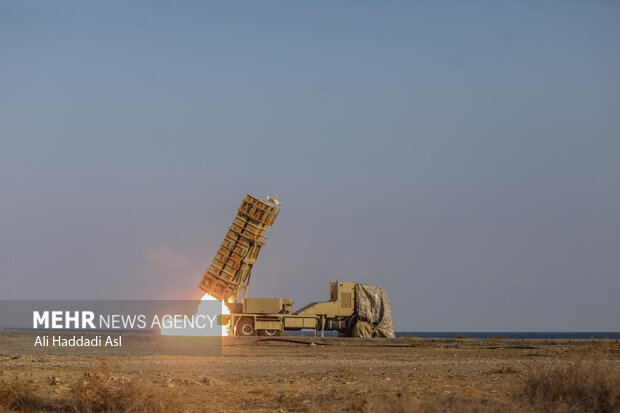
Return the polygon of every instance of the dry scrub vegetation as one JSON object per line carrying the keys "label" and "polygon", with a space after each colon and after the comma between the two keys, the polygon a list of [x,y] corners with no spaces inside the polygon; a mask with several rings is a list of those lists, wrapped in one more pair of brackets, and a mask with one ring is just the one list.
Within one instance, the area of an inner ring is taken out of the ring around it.
{"label": "dry scrub vegetation", "polygon": [[96,357],[19,356],[0,356],[0,411],[115,412],[211,411],[312,412],[340,411],[357,412],[486,413],[497,412],[531,413],[554,412],[568,413],[583,412],[620,413],[620,344],[611,342],[550,343],[530,342],[531,346],[492,345],[487,342],[412,340],[411,347],[368,347],[350,345],[312,346],[294,346],[270,343],[233,345],[225,348],[226,355],[212,357],[105,357],[106,364]]}
{"label": "dry scrub vegetation", "polygon": [[38,396],[38,384],[15,378],[8,380],[3,380],[0,384],[0,407],[7,409],[26,412],[48,411],[63,412],[157,412],[180,411],[184,410],[180,400],[164,396],[155,387],[146,385],[120,381],[110,375],[106,364],[102,363],[97,369],[89,369],[84,372],[83,376],[72,383],[62,397],[51,399]]}
{"label": "dry scrub vegetation", "polygon": [[565,366],[558,366],[548,369],[540,369],[526,377],[522,391],[522,397],[532,405],[539,406],[539,409],[569,412],[620,412],[620,369],[602,365],[601,362],[580,360]]}
{"label": "dry scrub vegetation", "polygon": [[[591,361],[580,360],[544,368],[539,367],[527,373],[513,366],[505,366],[492,373],[497,374],[519,374],[522,378],[520,386],[515,388],[513,393],[500,397],[492,397],[479,392],[472,391],[430,396],[416,406],[399,397],[395,399],[378,399],[362,398],[343,408],[352,411],[381,412],[416,411],[424,413],[455,412],[464,413],[487,412],[594,412],[606,413],[620,412],[620,370]],[[73,382],[61,398],[50,399],[37,396],[37,384],[15,378],[2,381],[0,389],[0,406],[14,411],[106,412],[160,412],[185,410],[181,400],[164,396],[156,387],[120,381],[111,376],[106,365],[102,363],[98,368],[86,370],[82,377]]]}
{"label": "dry scrub vegetation", "polygon": [[396,399],[361,399],[350,405],[350,410],[364,412],[406,412],[410,411],[424,413],[501,413],[505,412],[522,413],[528,412],[533,413],[553,412],[564,413],[611,413],[620,412],[620,369],[604,366],[596,360],[580,360],[562,364],[557,364],[546,368],[538,367],[528,372],[523,372],[520,368],[508,365],[493,371],[492,374],[517,374],[521,376],[520,385],[515,387],[513,391],[501,397],[492,396],[471,388],[452,393],[429,396],[414,407],[406,400]]}

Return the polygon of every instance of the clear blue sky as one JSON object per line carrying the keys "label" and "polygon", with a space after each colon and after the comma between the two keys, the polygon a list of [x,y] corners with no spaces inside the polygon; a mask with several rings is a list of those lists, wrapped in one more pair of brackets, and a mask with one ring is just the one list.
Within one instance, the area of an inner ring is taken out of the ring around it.
{"label": "clear blue sky", "polygon": [[329,279],[381,284],[391,297],[397,330],[620,330],[620,2],[545,2],[46,2],[2,1],[0,9],[0,298],[195,298],[201,295],[197,287],[245,193],[277,196],[285,203],[253,273],[251,295],[291,297],[298,306],[327,297]]}

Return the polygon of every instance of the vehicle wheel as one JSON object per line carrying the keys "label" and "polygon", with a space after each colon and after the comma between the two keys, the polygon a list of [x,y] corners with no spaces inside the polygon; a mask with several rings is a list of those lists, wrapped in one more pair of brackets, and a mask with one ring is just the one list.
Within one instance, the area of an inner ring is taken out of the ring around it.
{"label": "vehicle wheel", "polygon": [[281,331],[280,330],[272,329],[267,329],[263,330],[259,330],[259,334],[262,336],[280,336]]}
{"label": "vehicle wheel", "polygon": [[246,317],[240,320],[237,324],[237,335],[240,336],[252,336],[256,335],[256,331],[254,328],[254,322],[252,318]]}

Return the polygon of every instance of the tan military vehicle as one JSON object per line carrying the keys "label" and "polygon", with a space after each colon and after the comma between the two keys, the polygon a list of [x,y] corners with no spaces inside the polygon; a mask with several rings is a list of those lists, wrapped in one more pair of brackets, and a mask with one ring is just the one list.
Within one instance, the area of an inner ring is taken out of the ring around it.
{"label": "tan military vehicle", "polygon": [[[381,287],[337,281],[330,282],[329,301],[313,302],[294,312],[292,310],[294,302],[290,299],[276,298],[255,298],[247,297],[251,272],[261,249],[265,244],[265,232],[274,222],[280,211],[277,206],[248,194],[243,201],[212,263],[205,273],[199,287],[208,294],[226,303],[232,314],[223,317],[223,323],[229,325],[231,331],[240,336],[262,335],[271,336],[279,335],[283,331],[298,331],[304,329],[313,329],[315,334],[323,334],[325,330],[336,331],[341,335],[393,337],[394,333],[389,300]],[[237,302],[239,293],[243,290],[241,301]]]}

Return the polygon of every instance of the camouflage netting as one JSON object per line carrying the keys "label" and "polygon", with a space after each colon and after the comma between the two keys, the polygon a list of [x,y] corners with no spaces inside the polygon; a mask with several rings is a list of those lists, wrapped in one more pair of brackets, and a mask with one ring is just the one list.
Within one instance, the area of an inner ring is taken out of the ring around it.
{"label": "camouflage netting", "polygon": [[354,286],[355,302],[355,312],[358,318],[356,323],[353,327],[352,335],[359,337],[380,337],[395,338],[390,302],[383,288],[377,286],[365,284],[357,284]]}

